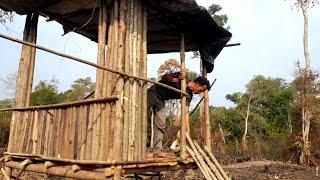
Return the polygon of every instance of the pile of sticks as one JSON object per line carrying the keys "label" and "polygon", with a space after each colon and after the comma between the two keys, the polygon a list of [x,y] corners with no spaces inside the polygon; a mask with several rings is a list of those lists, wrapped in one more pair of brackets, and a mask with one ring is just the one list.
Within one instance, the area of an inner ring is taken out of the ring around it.
{"label": "pile of sticks", "polygon": [[192,156],[196,163],[199,168],[205,177],[206,179],[221,180],[228,180],[230,179],[226,174],[216,159],[206,146],[205,151],[201,149],[201,147],[195,142],[193,142],[189,134],[187,132],[186,134],[187,140],[190,146],[186,146],[187,150],[191,156]]}

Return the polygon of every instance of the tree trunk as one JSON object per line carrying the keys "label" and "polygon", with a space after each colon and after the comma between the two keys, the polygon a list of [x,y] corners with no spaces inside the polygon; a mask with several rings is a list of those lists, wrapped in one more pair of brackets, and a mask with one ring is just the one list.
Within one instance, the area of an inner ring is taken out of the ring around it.
{"label": "tree trunk", "polygon": [[310,122],[310,118],[308,109],[304,108],[302,108],[302,133],[303,137],[302,138],[303,144],[302,151],[300,157],[300,163],[308,165],[309,163],[310,151],[309,140]]}
{"label": "tree trunk", "polygon": [[307,3],[303,3],[302,2],[301,7],[303,13],[304,19],[304,34],[303,38],[304,48],[305,64],[306,71],[307,70],[311,70],[311,60],[309,51],[308,42],[308,5]]}
{"label": "tree trunk", "polygon": [[250,96],[248,102],[246,114],[245,123],[245,129],[242,140],[242,148],[245,153],[248,150],[247,139],[246,140],[248,129],[248,120],[250,113],[251,102],[252,96]]}

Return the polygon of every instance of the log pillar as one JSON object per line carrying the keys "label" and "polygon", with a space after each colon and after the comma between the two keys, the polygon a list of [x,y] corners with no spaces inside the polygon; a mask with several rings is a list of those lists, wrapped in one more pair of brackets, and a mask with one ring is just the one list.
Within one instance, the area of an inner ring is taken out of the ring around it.
{"label": "log pillar", "polygon": [[[97,153],[90,157],[94,159],[98,156],[98,159],[111,161],[144,160],[146,157],[146,128],[147,118],[146,108],[147,84],[138,80],[124,77],[124,76],[104,71],[97,70],[97,77],[95,98],[115,95],[119,96],[119,101],[117,101],[115,106],[110,106],[102,107],[100,117],[95,119],[92,123],[93,133],[91,137],[93,146],[91,153]],[[145,1],[139,0],[101,0],[99,20],[98,57],[98,64],[119,71],[136,76],[147,78],[147,46],[146,42],[147,22],[147,15]],[[107,14],[110,17],[108,26],[107,23]],[[95,131],[99,131],[100,134],[95,135]],[[107,51],[104,45],[107,44]],[[105,40],[107,36],[107,43]]]}
{"label": "log pillar", "polygon": [[[186,157],[186,136],[187,126],[186,121],[187,109],[186,96],[182,95],[181,100],[181,125],[180,130],[181,128],[180,145],[180,157],[181,159],[185,159]],[[185,66],[185,42],[184,33],[181,33],[180,55],[181,67],[181,73],[186,73]],[[186,80],[184,79],[182,80],[181,81],[181,91],[186,92]]]}
{"label": "log pillar", "polygon": [[[211,153],[212,146],[211,145],[211,126],[209,112],[209,99],[208,90],[207,90],[203,92],[204,99],[203,104],[203,112],[200,113],[203,113],[202,118],[203,116],[204,132],[204,138],[205,144],[208,148]],[[208,77],[207,74],[206,68],[203,65],[202,68],[202,76],[206,78]]]}
{"label": "log pillar", "polygon": [[[36,48],[24,45],[23,44],[19,64],[18,74],[16,86],[15,101],[14,106],[17,108],[25,107],[29,106],[30,102],[30,98],[32,90],[33,77],[35,64]],[[22,133],[22,123],[20,117],[23,118],[21,113],[13,112],[10,128],[10,133],[8,147],[8,152],[14,152],[18,149],[21,149],[22,144],[17,144],[17,140],[19,139],[18,135]],[[37,29],[39,13],[28,13],[26,19],[25,26],[23,34],[23,40],[31,43],[36,44],[37,36]],[[19,120],[19,124],[15,122]],[[19,146],[19,148],[16,147]]]}

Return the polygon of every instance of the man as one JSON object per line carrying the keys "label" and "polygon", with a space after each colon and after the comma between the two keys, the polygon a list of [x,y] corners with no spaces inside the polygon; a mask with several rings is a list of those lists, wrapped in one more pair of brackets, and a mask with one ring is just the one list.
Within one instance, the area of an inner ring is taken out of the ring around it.
{"label": "man", "polygon": [[[163,156],[163,147],[162,142],[166,125],[166,117],[165,104],[165,100],[176,99],[181,99],[181,94],[159,86],[153,84],[148,90],[148,95],[147,99],[148,103],[148,119],[151,120],[151,111],[154,115],[153,127],[154,131],[154,156]],[[189,81],[188,78],[186,79],[187,89],[186,91],[188,95],[187,99],[187,103],[190,104],[193,94],[198,94],[210,88],[210,84],[208,80],[201,76],[192,81]],[[159,82],[168,85],[177,89],[181,89],[181,82],[185,77],[185,75],[179,72],[168,74],[163,75]]]}

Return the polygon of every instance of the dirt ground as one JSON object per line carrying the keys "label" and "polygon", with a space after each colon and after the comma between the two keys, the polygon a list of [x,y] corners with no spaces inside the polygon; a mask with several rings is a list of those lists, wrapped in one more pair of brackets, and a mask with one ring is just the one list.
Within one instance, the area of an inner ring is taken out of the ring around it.
{"label": "dirt ground", "polygon": [[[308,168],[293,164],[285,163],[281,162],[265,161],[250,161],[252,162],[236,163],[223,166],[226,172],[235,180],[246,180],[250,179],[255,180],[269,180],[273,179],[288,180],[295,180],[293,179],[302,180],[320,180],[320,176],[317,176],[315,168]],[[205,179],[199,170],[189,170],[185,171],[181,170],[179,171],[163,173],[161,179],[195,179]],[[51,180],[66,179],[52,176],[41,175],[33,173],[24,172],[20,175],[19,179],[23,179],[27,180],[32,179],[49,179]],[[150,177],[145,179],[159,179],[159,177]],[[17,171],[13,174],[17,174],[20,172]],[[1,180],[1,174],[0,177]]]}

